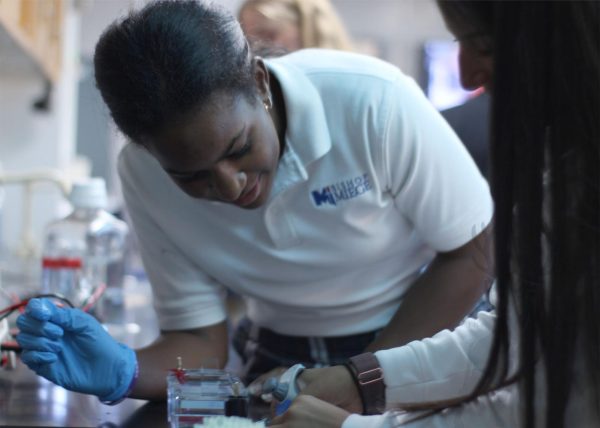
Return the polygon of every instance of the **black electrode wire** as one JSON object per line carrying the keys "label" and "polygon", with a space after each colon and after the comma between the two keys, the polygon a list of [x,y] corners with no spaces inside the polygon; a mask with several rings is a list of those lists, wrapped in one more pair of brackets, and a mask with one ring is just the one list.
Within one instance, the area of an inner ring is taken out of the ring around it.
{"label": "black electrode wire", "polygon": [[26,306],[32,298],[52,298],[60,301],[66,304],[73,309],[74,305],[64,296],[56,293],[47,293],[45,294],[41,294],[35,295],[31,297],[20,301],[12,305],[0,310],[0,321],[1,321],[11,315],[14,311]]}

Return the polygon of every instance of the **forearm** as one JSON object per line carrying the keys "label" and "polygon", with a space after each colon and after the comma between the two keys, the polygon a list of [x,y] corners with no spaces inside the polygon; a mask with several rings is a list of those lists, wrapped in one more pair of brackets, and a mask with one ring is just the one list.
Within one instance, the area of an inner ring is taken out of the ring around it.
{"label": "forearm", "polygon": [[167,391],[166,378],[169,369],[177,367],[177,357],[181,357],[184,368],[212,367],[217,368],[223,368],[227,362],[227,331],[226,322],[196,330],[171,332],[163,332],[156,341],[147,347],[136,351],[139,368],[139,376],[130,397],[152,400],[165,400]]}
{"label": "forearm", "polygon": [[465,317],[489,286],[493,268],[491,262],[492,258],[489,234],[487,230],[464,247],[450,253],[440,254],[433,260],[424,274],[417,280],[406,294],[400,307],[388,325],[367,350],[372,351],[400,346],[410,342],[432,336],[443,329],[452,329]]}

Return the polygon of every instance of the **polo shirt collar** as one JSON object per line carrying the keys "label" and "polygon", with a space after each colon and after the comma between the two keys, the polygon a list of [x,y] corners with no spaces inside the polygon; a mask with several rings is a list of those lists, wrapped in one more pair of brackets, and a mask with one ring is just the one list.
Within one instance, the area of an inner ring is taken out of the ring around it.
{"label": "polo shirt collar", "polygon": [[269,71],[275,75],[281,86],[285,103],[287,124],[286,133],[286,146],[291,148],[303,165],[305,167],[315,160],[325,155],[331,148],[331,139],[320,94],[301,69],[300,69],[289,59],[290,55],[273,59],[265,60]]}

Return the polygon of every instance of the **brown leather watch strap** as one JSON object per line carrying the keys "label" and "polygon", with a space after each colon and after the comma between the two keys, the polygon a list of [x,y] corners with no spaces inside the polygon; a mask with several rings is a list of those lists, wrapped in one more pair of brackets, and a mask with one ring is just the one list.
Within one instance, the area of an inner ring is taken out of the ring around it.
{"label": "brown leather watch strap", "polygon": [[346,365],[352,374],[357,385],[363,405],[363,414],[367,415],[371,415],[383,413],[385,406],[385,386],[383,378],[383,373],[378,361],[374,354],[369,352],[358,355],[350,358]]}

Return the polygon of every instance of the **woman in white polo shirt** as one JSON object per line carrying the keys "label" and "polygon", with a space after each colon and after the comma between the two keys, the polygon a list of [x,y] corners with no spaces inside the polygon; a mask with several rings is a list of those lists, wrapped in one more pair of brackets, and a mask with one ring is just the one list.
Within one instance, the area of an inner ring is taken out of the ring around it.
{"label": "woman in white polo shirt", "polygon": [[[489,282],[486,232],[492,216],[492,204],[487,184],[455,135],[425,98],[416,84],[392,65],[370,57],[324,50],[306,50],[268,61],[252,55],[238,23],[230,14],[216,7],[192,1],[155,2],[108,28],[97,45],[94,61],[98,86],[118,127],[132,140],[120,154],[119,167],[124,195],[152,289],[162,335],[155,343],[128,356],[122,382],[104,387],[142,398],[162,398],[165,393],[164,373],[180,355],[188,368],[213,360],[226,364],[228,337],[224,291],[230,289],[246,298],[248,316],[236,333],[233,343],[242,354],[248,380],[277,366],[301,362],[308,366],[336,364],[355,354],[400,345],[458,324],[481,296]],[[42,345],[26,350],[23,360],[55,382],[58,378],[40,367]],[[32,337],[44,336],[35,323],[22,323]],[[140,375],[135,387],[128,386],[137,364]],[[81,370],[103,363],[87,357]],[[33,308],[23,319],[44,317]]]}

